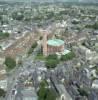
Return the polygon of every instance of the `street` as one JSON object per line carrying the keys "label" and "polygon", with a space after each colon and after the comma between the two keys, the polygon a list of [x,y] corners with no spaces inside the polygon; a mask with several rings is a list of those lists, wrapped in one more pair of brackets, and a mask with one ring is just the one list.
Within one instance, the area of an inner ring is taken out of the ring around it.
{"label": "street", "polygon": [[16,67],[14,71],[8,76],[8,89],[5,100],[14,100],[14,98],[12,96],[12,91],[14,87],[17,82],[16,83],[18,76],[19,78],[20,73],[26,71],[26,70],[28,66],[32,66],[33,65],[33,61],[36,56],[38,51],[39,51],[40,47],[40,45],[38,45],[34,50],[34,52],[27,58],[25,58],[24,62],[23,60],[23,64],[22,67]]}

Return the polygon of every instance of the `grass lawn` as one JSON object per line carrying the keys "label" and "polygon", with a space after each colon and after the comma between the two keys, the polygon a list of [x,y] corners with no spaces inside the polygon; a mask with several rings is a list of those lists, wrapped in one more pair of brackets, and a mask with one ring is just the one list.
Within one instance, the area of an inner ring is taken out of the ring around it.
{"label": "grass lawn", "polygon": [[36,58],[34,59],[37,60],[46,60],[46,58],[42,55],[44,54],[37,54]]}

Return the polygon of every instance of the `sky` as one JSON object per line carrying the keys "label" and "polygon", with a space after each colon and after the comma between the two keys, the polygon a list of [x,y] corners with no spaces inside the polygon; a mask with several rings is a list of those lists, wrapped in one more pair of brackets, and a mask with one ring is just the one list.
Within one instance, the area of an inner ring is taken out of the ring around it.
{"label": "sky", "polygon": [[89,2],[87,3],[92,2],[98,2],[98,0],[0,0],[1,1],[18,1],[27,2],[34,1],[41,2],[45,2],[49,1],[47,2],[51,1],[49,2],[57,1],[61,1],[65,2],[63,1],[67,2],[65,1],[70,2]]}

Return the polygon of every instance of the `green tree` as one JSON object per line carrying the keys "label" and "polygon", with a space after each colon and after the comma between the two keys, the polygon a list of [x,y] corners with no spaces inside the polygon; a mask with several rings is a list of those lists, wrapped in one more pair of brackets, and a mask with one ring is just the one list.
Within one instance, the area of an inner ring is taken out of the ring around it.
{"label": "green tree", "polygon": [[5,97],[6,93],[3,89],[0,88],[0,97]]}
{"label": "green tree", "polygon": [[90,25],[86,25],[85,27],[87,28],[98,29],[98,22],[94,23],[96,24]]}
{"label": "green tree", "polygon": [[45,100],[56,100],[56,95],[54,91],[50,89],[47,89],[46,93],[47,91],[46,95]]}
{"label": "green tree", "polygon": [[55,68],[59,62],[59,60],[58,60],[50,59],[52,60],[47,60],[45,63],[45,64],[48,69],[51,68]]}
{"label": "green tree", "polygon": [[98,76],[98,68],[96,68],[96,73]]}
{"label": "green tree", "polygon": [[46,94],[46,88],[42,87],[41,86],[38,92],[38,96],[39,96],[38,100],[44,100],[44,98]]}
{"label": "green tree", "polygon": [[37,46],[37,42],[36,42],[30,47],[35,48]]}
{"label": "green tree", "polygon": [[38,92],[38,96],[39,96],[38,100],[44,100],[46,93],[46,88],[45,88],[47,85],[45,80],[43,80],[40,84],[40,88]]}
{"label": "green tree", "polygon": [[50,55],[46,57],[46,61],[45,64],[47,68],[55,68],[59,62],[59,60],[56,54],[52,54],[54,55]]}
{"label": "green tree", "polygon": [[12,18],[15,20],[19,20],[19,21],[24,19],[24,15],[20,12],[21,13],[15,12],[13,13],[12,14]]}
{"label": "green tree", "polygon": [[0,17],[0,21],[4,19],[3,18],[1,14]]}
{"label": "green tree", "polygon": [[72,21],[72,24],[79,24],[79,21],[74,21],[76,20]]}
{"label": "green tree", "polygon": [[[47,85],[48,85],[46,81],[45,80],[40,83],[40,88],[38,92],[38,100],[56,100],[56,95],[54,91],[52,89],[48,89]],[[46,89],[46,87],[47,87],[47,88]]]}
{"label": "green tree", "polygon": [[38,42],[35,42],[30,48],[28,52],[28,54],[31,54],[33,51],[35,47],[36,49],[37,43]]}
{"label": "green tree", "polygon": [[86,89],[80,88],[78,90],[81,96],[88,96],[88,91]]}
{"label": "green tree", "polygon": [[94,29],[98,29],[98,23],[96,22],[93,26]]}
{"label": "green tree", "polygon": [[6,57],[5,60],[5,65],[6,65],[8,69],[12,69],[15,68],[16,64],[16,61],[10,57]]}
{"label": "green tree", "polygon": [[40,40],[44,39],[42,38],[44,37],[40,36]]}
{"label": "green tree", "polygon": [[75,56],[76,55],[72,52],[69,53],[65,55],[62,55],[61,57],[61,61],[65,61],[73,59]]}
{"label": "green tree", "polygon": [[0,39],[4,39],[8,37],[9,37],[9,33],[6,33],[0,32]]}
{"label": "green tree", "polygon": [[23,66],[23,64],[22,60],[19,60],[18,63],[19,66]]}
{"label": "green tree", "polygon": [[2,49],[2,46],[0,46],[0,49]]}
{"label": "green tree", "polygon": [[45,59],[49,60],[54,59],[52,60],[57,60],[58,58],[56,54],[54,54],[47,56],[47,58]]}

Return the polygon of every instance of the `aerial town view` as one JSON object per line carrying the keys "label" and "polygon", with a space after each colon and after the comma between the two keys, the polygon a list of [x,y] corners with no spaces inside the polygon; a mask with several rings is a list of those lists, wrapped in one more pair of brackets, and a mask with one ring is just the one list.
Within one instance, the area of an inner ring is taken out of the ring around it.
{"label": "aerial town view", "polygon": [[98,100],[98,0],[0,0],[0,100]]}

